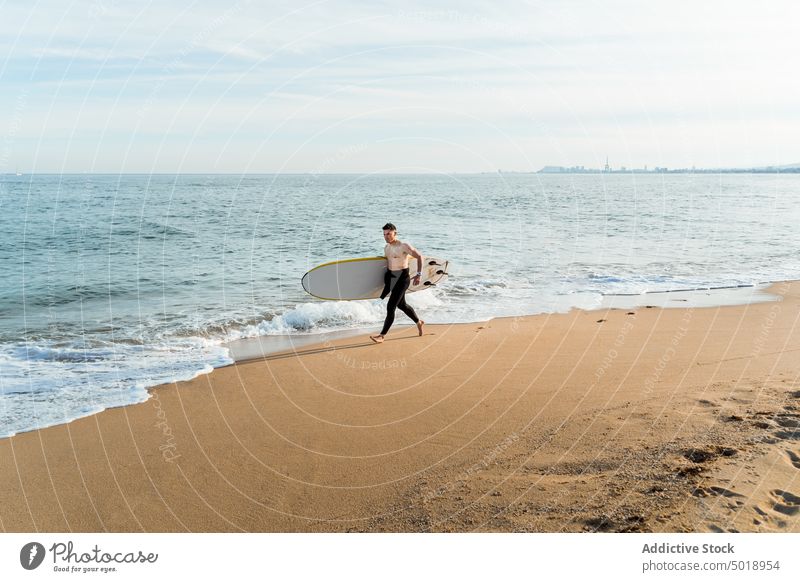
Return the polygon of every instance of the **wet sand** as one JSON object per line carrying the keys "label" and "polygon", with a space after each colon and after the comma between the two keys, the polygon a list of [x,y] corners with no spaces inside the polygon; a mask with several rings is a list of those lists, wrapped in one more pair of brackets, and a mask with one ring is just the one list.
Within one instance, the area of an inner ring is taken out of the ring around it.
{"label": "wet sand", "polygon": [[399,329],[378,346],[362,334],[230,365],[193,380],[154,388],[146,403],[109,410],[74,422],[0,440],[0,526],[5,531],[659,531],[800,531],[800,282],[774,284],[769,290],[783,301],[737,306],[665,309],[645,306],[493,320],[485,323],[429,326],[421,339],[414,328]]}

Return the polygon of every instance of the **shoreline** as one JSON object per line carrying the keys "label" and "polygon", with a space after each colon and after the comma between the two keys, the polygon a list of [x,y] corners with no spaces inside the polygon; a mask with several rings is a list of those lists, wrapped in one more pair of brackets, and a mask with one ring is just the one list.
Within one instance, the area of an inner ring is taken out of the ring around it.
{"label": "shoreline", "polygon": [[[746,305],[780,300],[766,291],[778,282],[710,288],[680,289],[632,294],[604,295],[602,304],[589,310],[574,306],[563,312],[497,316],[489,319],[470,322],[427,324],[445,326],[482,324],[496,320],[548,316],[566,313],[576,310],[590,313],[610,309],[632,309],[638,307],[681,308],[686,306],[669,304],[671,300],[684,303],[691,308],[712,308],[726,306]],[[264,335],[223,342],[221,346],[229,351],[231,362],[218,366],[209,365],[210,369],[197,370],[190,380],[178,380],[158,384],[144,388],[150,397],[138,402],[130,402],[97,410],[85,415],[60,422],[17,432],[11,435],[0,436],[0,441],[22,434],[64,425],[113,409],[142,404],[150,400],[152,390],[195,379],[221,369],[256,360],[262,360],[272,355],[296,354],[298,347],[313,349],[328,345],[334,340],[365,336],[375,331],[374,326],[369,328],[351,328],[304,335]],[[415,327],[410,324],[401,323],[393,325],[393,333]]]}
{"label": "shoreline", "polygon": [[2,521],[5,531],[698,531],[798,531],[796,473],[800,468],[800,390],[799,335],[793,322],[800,303],[800,282],[782,282],[769,288],[783,300],[735,306],[577,310],[562,314],[498,318],[477,324],[427,325],[424,338],[399,330],[379,346],[353,337],[227,365],[192,380],[152,387],[150,400],[0,440]]}
{"label": "shoreline", "polygon": [[[711,308],[779,301],[780,297],[766,291],[772,286],[781,283],[766,283],[708,288],[680,289],[664,291],[654,291],[637,294],[613,294],[603,295],[600,306],[589,309],[574,306],[563,312],[495,316],[490,319],[466,322],[425,324],[443,326],[484,324],[496,320],[535,317],[544,317],[566,313],[576,310],[590,313],[612,309],[630,309],[638,307],[650,308],[654,307],[670,309],[687,307],[694,308]],[[236,340],[222,344],[229,349],[233,362],[215,369],[261,359],[271,355],[294,351],[295,347],[317,347],[328,344],[334,340],[362,336],[376,332],[375,327],[380,327],[380,322],[376,322],[374,326],[351,329],[336,330],[317,334],[261,336]],[[411,324],[399,323],[393,326],[394,333],[415,327]],[[675,305],[670,302],[682,302],[686,305]]]}

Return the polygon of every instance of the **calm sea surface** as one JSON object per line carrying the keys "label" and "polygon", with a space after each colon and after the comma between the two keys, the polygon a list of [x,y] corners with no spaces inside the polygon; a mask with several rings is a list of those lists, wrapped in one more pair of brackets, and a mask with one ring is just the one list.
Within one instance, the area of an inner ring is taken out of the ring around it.
{"label": "calm sea surface", "polygon": [[147,387],[172,380],[187,379],[232,361],[225,342],[263,335],[311,334],[348,328],[380,326],[385,312],[383,301],[320,302],[303,293],[299,278],[314,265],[336,259],[383,254],[382,225],[389,220],[399,226],[399,238],[413,243],[425,255],[449,258],[451,278],[444,286],[409,296],[409,301],[428,323],[460,322],[598,306],[603,294],[748,284],[800,278],[798,251],[800,215],[800,175],[518,175],[396,176],[324,175],[244,176],[194,175],[164,176],[0,176],[0,436],[68,421],[106,408],[145,400]]}

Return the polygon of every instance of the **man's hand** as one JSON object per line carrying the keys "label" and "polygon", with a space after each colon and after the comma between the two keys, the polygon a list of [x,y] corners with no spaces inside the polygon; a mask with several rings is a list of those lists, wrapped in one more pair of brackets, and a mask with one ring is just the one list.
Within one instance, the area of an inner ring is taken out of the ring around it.
{"label": "man's hand", "polygon": [[420,283],[420,279],[421,279],[420,275],[415,275],[412,281],[413,285],[417,285]]}

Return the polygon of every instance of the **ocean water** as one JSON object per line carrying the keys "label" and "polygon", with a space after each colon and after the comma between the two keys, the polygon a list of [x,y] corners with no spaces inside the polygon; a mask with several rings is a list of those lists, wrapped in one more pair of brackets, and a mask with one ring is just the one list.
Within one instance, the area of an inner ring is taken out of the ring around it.
{"label": "ocean water", "polygon": [[800,278],[798,239],[800,176],[794,175],[315,175],[166,175],[58,175],[0,176],[0,426],[0,436],[65,422],[106,408],[146,400],[148,386],[193,377],[232,362],[226,343],[241,338],[276,335],[306,335],[351,328],[379,327],[384,315],[383,301],[323,302],[304,294],[299,278],[316,264],[337,259],[383,254],[382,225],[389,220],[399,226],[399,238],[412,242],[425,255],[450,259],[450,279],[441,287],[410,295],[408,301],[430,323],[477,321],[499,316],[545,313],[600,306],[603,295],[749,284]]}

